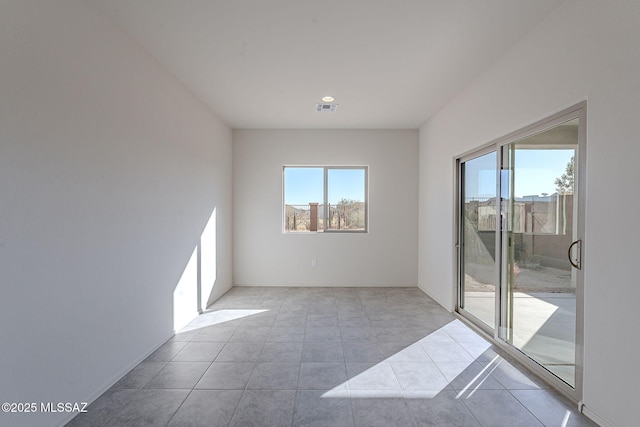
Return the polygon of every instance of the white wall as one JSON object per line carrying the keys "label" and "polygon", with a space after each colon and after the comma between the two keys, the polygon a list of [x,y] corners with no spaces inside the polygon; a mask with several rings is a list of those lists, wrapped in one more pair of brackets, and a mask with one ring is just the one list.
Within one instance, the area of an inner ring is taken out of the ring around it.
{"label": "white wall", "polygon": [[[417,234],[418,132],[413,130],[233,130],[234,255],[234,284],[240,285],[335,286],[415,286],[417,282]],[[282,171],[284,165],[369,165],[369,232],[344,234],[329,233],[295,234],[282,234]],[[318,268],[311,267],[311,259],[318,260]]]}
{"label": "white wall", "polygon": [[587,139],[587,182],[586,235],[584,241],[585,294],[585,348],[584,401],[589,412],[614,426],[637,425],[636,399],[638,395],[640,343],[638,332],[640,291],[638,268],[640,232],[640,200],[638,196],[640,147],[638,143],[638,114],[640,106],[640,4],[637,0],[572,0],[565,3],[504,58],[420,129],[420,239],[419,286],[449,309],[453,308],[454,283],[453,252],[453,157],[525,126],[582,100],[588,100]]}
{"label": "white wall", "polygon": [[[39,1],[5,0],[0,6],[0,402],[78,402],[91,400],[172,334],[173,325],[173,291],[213,210],[217,212],[217,260],[204,260],[216,263],[218,271],[213,293],[221,294],[231,286],[231,131],[121,31],[88,4],[71,0]],[[33,414],[14,416],[0,413],[0,425],[57,425],[66,415]]]}

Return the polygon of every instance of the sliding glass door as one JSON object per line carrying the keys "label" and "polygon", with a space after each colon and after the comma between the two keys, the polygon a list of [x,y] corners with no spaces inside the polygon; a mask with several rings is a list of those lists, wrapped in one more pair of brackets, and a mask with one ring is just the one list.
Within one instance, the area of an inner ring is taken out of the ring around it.
{"label": "sliding glass door", "polygon": [[496,340],[523,357],[523,361],[544,369],[560,388],[565,387],[579,395],[581,385],[581,359],[582,313],[582,248],[583,222],[582,177],[584,173],[584,104],[504,139],[480,152],[460,158],[458,162],[458,312],[493,335]]}
{"label": "sliding glass door", "polygon": [[497,178],[497,161],[496,150],[488,153],[462,160],[460,164],[461,186],[460,190],[461,198],[460,203],[461,211],[459,216],[460,228],[460,276],[459,308],[475,318],[492,331],[495,327],[497,271],[496,256],[496,200]]}
{"label": "sliding glass door", "polygon": [[579,244],[575,218],[578,204],[576,189],[576,159],[578,155],[578,118],[502,147],[502,176],[503,202],[506,226],[502,234],[505,266],[504,282],[506,291],[504,295],[506,312],[504,339],[571,386],[575,386],[576,307],[577,267]]}

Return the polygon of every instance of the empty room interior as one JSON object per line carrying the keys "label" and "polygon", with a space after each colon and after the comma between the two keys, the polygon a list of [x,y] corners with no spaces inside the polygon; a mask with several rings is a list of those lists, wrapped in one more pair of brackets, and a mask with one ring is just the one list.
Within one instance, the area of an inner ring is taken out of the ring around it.
{"label": "empty room interior", "polygon": [[640,108],[640,3],[636,0],[514,0],[306,1],[2,0],[0,12],[0,426],[239,425],[273,426],[548,425],[637,426],[638,357],[640,225],[638,115]]}

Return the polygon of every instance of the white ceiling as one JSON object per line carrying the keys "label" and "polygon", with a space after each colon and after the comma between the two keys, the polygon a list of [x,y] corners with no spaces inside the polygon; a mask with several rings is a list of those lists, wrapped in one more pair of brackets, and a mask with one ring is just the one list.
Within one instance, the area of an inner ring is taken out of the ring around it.
{"label": "white ceiling", "polygon": [[[560,4],[562,0],[204,0],[89,0],[95,3],[233,128],[368,128],[417,128],[448,101],[489,67]],[[315,113],[315,106],[323,95],[332,95],[339,106],[335,113]]]}

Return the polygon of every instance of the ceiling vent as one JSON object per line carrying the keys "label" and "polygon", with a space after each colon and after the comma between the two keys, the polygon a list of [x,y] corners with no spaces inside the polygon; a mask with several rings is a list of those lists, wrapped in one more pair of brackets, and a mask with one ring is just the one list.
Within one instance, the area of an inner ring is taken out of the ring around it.
{"label": "ceiling vent", "polygon": [[331,113],[335,112],[337,108],[337,104],[331,104],[323,103],[321,104],[316,104],[316,112],[321,113]]}

